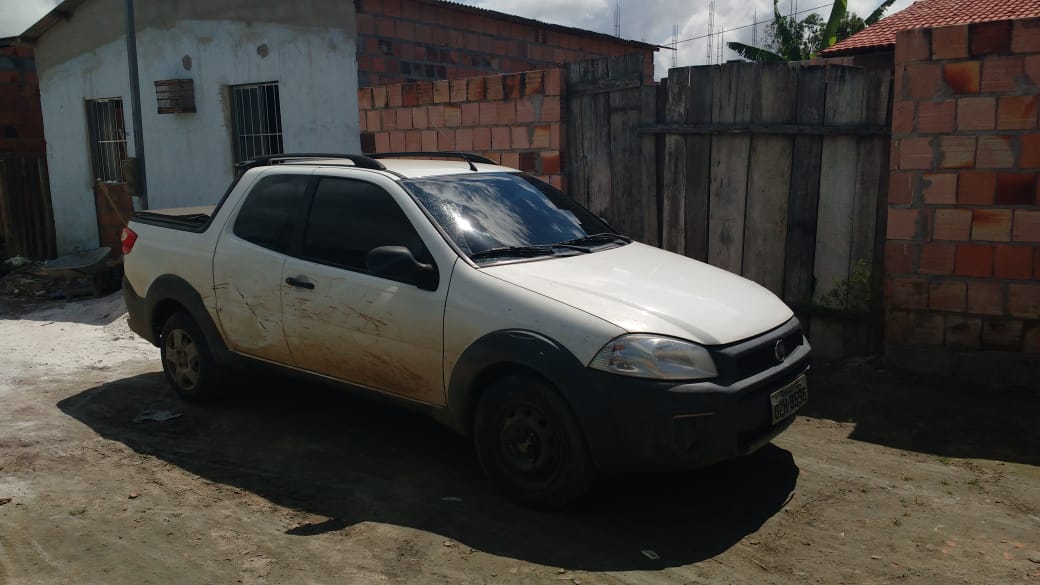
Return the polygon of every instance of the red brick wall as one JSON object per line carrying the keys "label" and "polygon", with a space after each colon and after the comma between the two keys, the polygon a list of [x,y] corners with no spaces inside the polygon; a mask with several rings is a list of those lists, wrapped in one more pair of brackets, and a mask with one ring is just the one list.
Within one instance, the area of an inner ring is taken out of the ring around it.
{"label": "red brick wall", "polygon": [[559,68],[550,70],[442,81],[364,88],[359,90],[362,137],[362,148],[366,152],[437,151],[461,151],[478,153],[507,166],[527,171],[562,189],[565,175],[561,153],[565,149],[564,108],[565,72]]}
{"label": "red brick wall", "polygon": [[32,49],[27,47],[0,47],[0,152],[35,153],[44,153],[45,149],[39,86]]}
{"label": "red brick wall", "polygon": [[648,79],[652,79],[654,51],[642,45],[595,33],[577,34],[564,29],[523,19],[499,16],[470,7],[429,0],[361,0],[358,18],[358,61],[360,85],[366,87],[429,80],[454,79],[552,68],[561,64],[595,57],[624,55],[634,52],[644,53]]}
{"label": "red brick wall", "polygon": [[[1011,354],[1040,354],[1040,198],[1037,179],[1040,168],[1040,131],[1038,127],[1040,72],[1040,20],[990,23],[904,31],[897,38],[891,174],[887,234],[886,267],[887,335],[890,355],[921,356],[900,348],[931,348],[925,369],[956,371],[963,356],[991,350]],[[1040,363],[1040,356],[1032,356],[1032,363]]]}

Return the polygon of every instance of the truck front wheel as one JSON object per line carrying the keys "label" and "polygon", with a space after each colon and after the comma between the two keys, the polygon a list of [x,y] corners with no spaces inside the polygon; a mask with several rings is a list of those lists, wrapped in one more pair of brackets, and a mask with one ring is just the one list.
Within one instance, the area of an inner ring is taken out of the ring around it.
{"label": "truck front wheel", "polygon": [[533,376],[511,374],[494,381],[483,394],[477,407],[474,424],[474,440],[479,460],[486,474],[501,487],[511,499],[524,506],[546,510],[560,509],[588,490],[595,474],[581,431],[568,406],[556,392],[543,381]]}
{"label": "truck front wheel", "polygon": [[194,403],[212,402],[225,394],[227,386],[227,372],[225,368],[216,363],[203,334],[192,318],[185,313],[175,313],[165,323],[160,336],[161,358],[165,375],[171,386],[184,400]]}

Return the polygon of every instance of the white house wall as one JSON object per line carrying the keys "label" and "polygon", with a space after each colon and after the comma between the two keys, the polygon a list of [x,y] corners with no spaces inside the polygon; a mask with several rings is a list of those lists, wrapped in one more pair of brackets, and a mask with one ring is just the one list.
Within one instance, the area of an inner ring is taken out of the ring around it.
{"label": "white house wall", "polygon": [[[285,152],[360,152],[355,44],[339,30],[294,30],[281,25],[265,24],[249,25],[231,21],[184,21],[172,29],[140,31],[138,39],[142,85],[161,79],[193,78],[198,112],[193,114],[158,115],[154,86],[142,89],[143,110],[148,112],[143,124],[148,177],[149,203],[152,208],[178,207],[217,202],[233,176],[233,155],[228,85],[278,81]],[[190,58],[191,72],[183,67]]]}
{"label": "white house wall", "polygon": [[[203,9],[183,9],[185,2],[138,2],[138,54],[149,206],[154,209],[216,203],[234,176],[228,85],[278,81],[279,88],[285,152],[360,152],[357,98],[356,32],[352,3],[335,0],[305,0],[294,3],[284,22],[213,18],[218,15],[244,16],[242,0],[210,0]],[[92,0],[81,7],[69,22],[57,26],[42,37],[38,53],[42,100],[59,253],[98,246],[84,99],[123,97],[130,156],[137,151],[133,143],[126,48],[121,26],[123,0]],[[197,113],[157,115],[155,80],[193,78]],[[271,4],[273,12],[287,9],[279,0],[249,3],[253,14],[264,11],[256,7]],[[319,7],[336,6],[322,18],[315,18]],[[103,25],[97,16],[107,11],[111,19]],[[94,25],[93,31],[76,31],[76,26]],[[206,19],[190,19],[185,15],[202,15]],[[170,3],[181,7],[171,11]]]}
{"label": "white house wall", "polygon": [[[110,15],[106,21],[105,14],[121,14],[119,0],[95,0],[85,4],[76,13],[75,19],[58,25],[40,40],[36,55],[41,91],[41,105],[43,114],[53,212],[58,253],[62,254],[78,249],[92,249],[98,246],[97,221],[94,200],[85,100],[92,99],[122,97],[125,101],[126,127],[130,128],[128,91],[129,83],[125,44],[117,35],[111,36],[102,44],[96,44],[105,37],[91,37],[89,32],[80,36],[80,31],[114,29]],[[70,53],[69,44],[83,43],[84,49]],[[128,150],[133,152],[132,135],[128,139]]]}

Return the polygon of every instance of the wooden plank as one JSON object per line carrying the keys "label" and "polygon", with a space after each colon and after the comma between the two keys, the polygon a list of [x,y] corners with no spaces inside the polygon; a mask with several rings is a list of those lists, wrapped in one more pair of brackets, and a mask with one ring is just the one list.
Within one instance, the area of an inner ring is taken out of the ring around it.
{"label": "wooden plank", "polygon": [[[611,183],[609,125],[603,122],[609,119],[609,94],[594,94],[590,95],[568,97],[568,151],[570,155],[568,167],[568,189],[575,200],[610,221]],[[568,94],[572,84],[589,84],[608,79],[609,74],[607,58],[572,63],[568,68]]]}
{"label": "wooden plank", "polygon": [[[854,202],[858,152],[857,137],[824,137],[821,161],[820,190],[814,271],[816,284],[813,297],[815,303],[842,309],[847,307],[847,301],[839,295],[842,284],[848,281],[852,253],[850,236],[855,208]],[[865,106],[866,70],[848,67],[829,67],[828,71],[826,103],[823,122],[828,125],[857,123],[863,120]],[[844,327],[831,321],[818,324],[814,321],[812,331],[817,340],[814,344],[834,352],[839,357],[844,354]]]}
{"label": "wooden plank", "polygon": [[35,259],[40,258],[53,258],[56,250],[52,210],[44,155],[5,155],[0,161],[0,231],[3,236],[9,256],[19,255]]}
{"label": "wooden plank", "polygon": [[[613,171],[611,167],[610,142],[609,110],[609,94],[595,94],[578,98],[587,109],[583,122],[585,138],[584,148],[586,152],[586,182],[589,209],[613,223],[617,223],[617,214],[612,207],[612,193]],[[609,76],[608,59],[598,59],[587,63],[591,66],[590,78],[594,80],[606,80]]]}
{"label": "wooden plank", "polygon": [[43,206],[44,236],[45,245],[42,256],[47,259],[52,259],[57,256],[56,237],[53,216],[53,204],[49,184],[49,177],[45,154],[38,159],[37,173],[40,186]]}
{"label": "wooden plank", "polygon": [[[887,240],[885,230],[888,208],[889,173],[891,140],[883,140],[881,146],[880,177],[877,206],[875,213],[875,241],[871,285],[871,297],[870,310],[878,319],[880,323],[869,332],[870,345],[867,349],[869,354],[883,353],[885,340],[883,323],[884,315],[884,296],[883,292],[885,251]],[[868,100],[867,111],[874,112],[878,117],[874,120],[890,126],[891,122],[893,79],[890,71],[879,74],[879,86],[877,94],[878,104],[871,104]]]}
{"label": "wooden plank", "polygon": [[[641,138],[632,130],[638,126],[641,106],[641,92],[639,88],[615,89],[608,93],[610,138],[608,144],[612,169],[628,169],[637,161],[641,146]],[[614,172],[612,178],[612,210],[616,223],[624,232],[639,240],[644,240],[644,194],[639,188],[639,172]],[[635,75],[641,77],[642,63],[637,54],[609,58],[609,78],[625,78]]]}
{"label": "wooden plank", "polygon": [[585,138],[582,133],[583,127],[584,110],[582,100],[577,96],[571,95],[570,88],[572,84],[584,81],[588,71],[584,61],[570,63],[567,68],[567,102],[566,131],[567,135],[566,146],[567,189],[568,195],[580,204],[587,207],[588,200],[585,177],[586,173],[586,163],[583,149],[585,142]]}
{"label": "wooden plank", "polygon": [[838,320],[856,323],[877,325],[883,323],[883,317],[867,311],[857,311],[845,309],[838,309],[810,304],[792,304],[791,307],[795,312],[806,315],[823,317],[834,320]]}
{"label": "wooden plank", "polygon": [[845,333],[845,324],[841,321],[823,317],[812,317],[809,329],[809,338],[815,358],[836,359],[844,356],[843,341]]}
{"label": "wooden plank", "polygon": [[592,138],[585,135],[590,102],[589,97],[571,96],[570,87],[573,84],[592,82],[593,68],[590,61],[579,61],[568,65],[568,138],[567,142],[568,152],[568,189],[570,196],[586,207],[589,207],[588,182],[587,178],[589,172],[587,146]]}
{"label": "wooden plank", "polygon": [[[792,175],[790,183],[788,210],[788,232],[786,241],[785,262],[784,299],[789,303],[805,305],[811,302],[814,285],[814,264],[819,196],[819,181],[822,147],[822,139],[814,136],[800,136],[795,138],[792,157]],[[822,125],[824,120],[824,109],[826,85],[826,71],[824,67],[809,66],[798,69],[798,87],[796,121],[801,125]]]}
{"label": "wooden plank", "polygon": [[728,124],[663,124],[638,129],[638,133],[645,134],[711,135],[734,134],[769,135],[812,135],[817,136],[838,135],[861,136],[891,136],[890,127],[871,124],[859,124],[839,125],[830,127],[801,124]]}
{"label": "wooden plank", "polygon": [[[686,173],[687,177],[685,195],[685,254],[692,258],[703,261],[708,261],[708,226],[709,220],[711,177],[711,138],[707,136],[689,136],[685,138],[686,146]],[[703,66],[692,69],[687,105],[686,121],[695,124],[708,123],[712,122],[714,92],[719,83],[720,66]]]}
{"label": "wooden plank", "polygon": [[[785,252],[793,144],[793,138],[788,136],[754,136],[751,141],[746,213],[744,234],[742,274],[780,296],[783,288]],[[789,123],[794,120],[796,111],[797,79],[795,70],[786,64],[764,64],[759,67],[752,115],[755,122],[774,123]]]}
{"label": "wooden plank", "polygon": [[641,72],[637,72],[635,75],[627,74],[620,78],[611,77],[610,79],[592,82],[593,83],[579,83],[568,86],[568,95],[579,96],[612,92],[621,90],[638,88],[642,86]]}
{"label": "wooden plank", "polygon": [[[658,189],[658,246],[663,248],[663,240],[664,222],[663,215],[665,191],[665,180],[666,168],[665,164],[666,142],[666,135],[655,135],[656,141],[655,147],[657,156],[656,165],[656,178]],[[668,78],[664,77],[658,83],[656,110],[657,123],[664,122],[666,114],[668,98]]]}
{"label": "wooden plank", "polygon": [[[711,264],[738,274],[742,265],[750,136],[718,135],[712,137],[711,156],[712,175],[710,183],[708,241],[708,259]],[[713,121],[720,123],[750,123],[754,93],[755,64],[731,63],[721,67],[719,84],[713,93]]]}
{"label": "wooden plank", "polygon": [[[874,270],[882,269],[882,257],[876,256],[879,196],[883,178],[887,174],[888,142],[874,137],[864,137],[859,140],[856,178],[851,229],[849,278],[850,282],[849,309],[866,311],[871,308],[872,279]],[[866,86],[863,117],[865,122],[883,122],[887,119],[888,76],[877,72],[868,72],[865,77]],[[845,355],[865,355],[869,352],[872,337],[870,328],[859,326],[846,328]]]}
{"label": "wooden plank", "polygon": [[[610,76],[612,80],[637,80],[639,84],[611,92],[611,145],[613,168],[631,168],[633,162],[641,162],[642,143],[643,138],[634,131],[641,122],[643,100],[642,81],[644,65],[641,55],[630,54],[610,59]],[[615,194],[620,193],[624,202],[621,212],[625,218],[626,232],[641,241],[646,241],[648,232],[648,214],[656,215],[656,206],[648,206],[647,199],[655,196],[656,189],[644,189],[642,173],[638,172],[615,173],[615,177],[624,175],[622,180],[615,182]],[[656,234],[656,221],[652,230]]]}
{"label": "wooden plank", "polygon": [[[664,177],[662,200],[662,247],[667,250],[679,253],[685,252],[685,197],[687,181],[687,165],[686,140],[679,136],[665,136]],[[691,67],[673,69],[669,70],[667,103],[665,110],[665,121],[677,123],[685,122],[687,111],[687,101],[690,91]]]}
{"label": "wooden plank", "polygon": [[[641,241],[650,245],[658,246],[660,242],[659,223],[659,194],[657,176],[658,167],[657,162],[657,137],[650,135],[642,135],[640,140],[639,179],[638,191],[643,195],[643,231]],[[640,91],[640,103],[639,124],[653,124],[657,118],[657,86],[643,86]]]}
{"label": "wooden plank", "polygon": [[3,237],[5,242],[10,241],[10,231],[9,220],[10,216],[9,205],[7,202],[8,195],[7,182],[8,171],[7,166],[8,162],[4,159],[0,159],[0,237]]}

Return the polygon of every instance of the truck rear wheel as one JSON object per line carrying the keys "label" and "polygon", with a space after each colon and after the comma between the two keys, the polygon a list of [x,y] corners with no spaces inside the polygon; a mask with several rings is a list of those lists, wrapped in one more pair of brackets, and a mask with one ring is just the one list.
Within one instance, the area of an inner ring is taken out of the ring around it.
{"label": "truck rear wheel", "polygon": [[475,413],[474,439],[479,460],[485,472],[512,499],[522,505],[536,509],[551,510],[562,508],[587,491],[595,475],[580,428],[565,402],[543,381],[533,376],[511,375],[496,380],[484,393]]}
{"label": "truck rear wheel", "polygon": [[160,338],[161,359],[166,378],[175,391],[186,401],[194,403],[202,403],[211,402],[223,396],[227,388],[227,370],[215,362],[206,340],[198,326],[188,314],[182,312],[173,314],[165,323]]}

